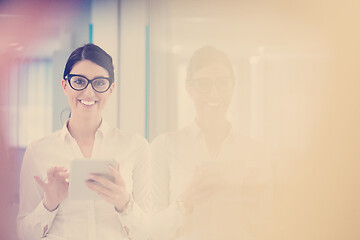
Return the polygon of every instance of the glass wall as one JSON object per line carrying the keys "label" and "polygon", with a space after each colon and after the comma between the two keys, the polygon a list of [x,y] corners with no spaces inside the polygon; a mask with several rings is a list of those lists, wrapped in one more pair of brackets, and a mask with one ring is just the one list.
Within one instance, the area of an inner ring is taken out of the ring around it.
{"label": "glass wall", "polygon": [[[273,1],[184,1],[152,0],[150,7],[150,86],[149,139],[155,147],[154,158],[169,158],[169,178],[163,177],[154,184],[164,190],[161,181],[169,181],[168,191],[170,201],[182,188],[172,161],[189,164],[189,158],[193,162],[222,162],[217,168],[223,168],[227,163],[234,169],[225,171],[230,177],[235,170],[239,181],[232,182],[236,187],[220,197],[211,196],[209,202],[202,202],[205,213],[198,212],[190,227],[177,235],[185,237],[188,231],[200,239],[215,239],[221,236],[228,239],[257,239],[264,235],[271,236],[286,234],[292,239],[297,239],[292,231],[296,221],[290,214],[296,213],[303,222],[311,216],[295,211],[289,204],[299,204],[299,200],[292,197],[290,193],[307,193],[295,190],[306,186],[304,181],[297,182],[298,173],[312,168],[310,160],[299,156],[308,155],[316,143],[315,132],[322,119],[327,89],[330,80],[331,44],[326,32],[317,23],[309,22],[305,12],[297,11],[279,2]],[[263,188],[256,210],[234,203],[242,199],[241,194],[236,191],[245,185],[256,192],[255,187]],[[267,154],[261,156],[252,153],[248,146],[249,142],[257,142],[257,152],[268,150]],[[251,168],[259,172],[254,185],[246,185],[246,179],[250,177]],[[235,139],[243,139],[234,144],[222,129],[228,124]],[[226,92],[226,79],[231,76],[235,85]],[[153,175],[162,175],[160,167],[155,164]],[[217,64],[228,66],[226,70],[219,70]],[[313,211],[312,206],[308,205],[300,209]],[[155,195],[155,202],[164,200]],[[195,125],[197,135],[191,135]],[[186,168],[177,162],[177,168]],[[159,228],[158,233],[160,237],[163,231]],[[183,172],[183,179],[189,179]],[[226,56],[232,66],[225,61]],[[260,213],[262,220],[256,217]],[[234,72],[229,75],[229,68]],[[251,158],[251,164],[246,164]]]}
{"label": "glass wall", "polygon": [[[111,124],[125,130],[143,135],[152,145],[155,157],[181,162],[194,162],[200,166],[222,160],[227,163],[216,167],[225,171],[235,182],[228,192],[212,201],[212,206],[204,204],[193,221],[207,226],[213,237],[234,239],[235,223],[242,222],[238,235],[245,239],[260,238],[266,233],[274,239],[338,239],[342,238],[353,239],[360,235],[351,227],[358,219],[358,177],[359,109],[357,105],[359,84],[357,71],[359,54],[357,25],[359,4],[350,1],[325,4],[321,1],[310,1],[162,0],[87,0],[61,4],[44,4],[39,10],[24,3],[18,5],[9,1],[0,4],[0,52],[2,56],[0,71],[4,83],[1,105],[1,120],[4,161],[13,170],[7,174],[15,181],[5,205],[11,205],[12,213],[5,211],[13,220],[16,214],[18,174],[24,149],[31,142],[61,128],[70,114],[70,109],[60,84],[66,60],[72,50],[88,42],[98,44],[113,57],[115,69],[115,89],[104,111],[104,117]],[[257,213],[268,221],[258,221],[259,216],[247,215],[247,220],[237,217],[254,206],[239,209],[235,202],[244,197],[237,190],[244,187],[261,195],[266,193],[254,191],[256,187],[267,189],[264,208],[259,208]],[[160,183],[168,181],[167,203],[175,202],[186,184],[175,181],[176,177],[189,180],[195,170],[180,165],[168,166],[176,173],[170,180],[160,178]],[[190,233],[189,226],[183,226],[177,234],[184,238]],[[230,132],[235,136],[233,145],[227,142]],[[344,218],[347,224],[338,223],[337,218]],[[195,235],[199,238],[213,239],[207,235]],[[199,135],[189,137],[193,130]],[[206,216],[200,213],[210,209]],[[13,234],[16,226],[11,227]]]}

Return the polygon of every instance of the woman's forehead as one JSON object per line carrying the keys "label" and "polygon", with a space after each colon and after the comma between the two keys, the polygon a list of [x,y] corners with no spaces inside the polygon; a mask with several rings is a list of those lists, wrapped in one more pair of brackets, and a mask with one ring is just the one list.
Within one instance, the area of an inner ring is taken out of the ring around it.
{"label": "woman's forehead", "polygon": [[194,72],[192,76],[193,80],[195,78],[218,77],[230,77],[232,76],[232,72],[230,68],[226,65],[221,63],[213,63],[211,64],[206,66]]}
{"label": "woman's forehead", "polygon": [[73,74],[79,74],[84,76],[90,79],[96,77],[101,76],[105,77],[109,77],[109,74],[106,69],[89,60],[81,60],[74,65],[70,73]]}

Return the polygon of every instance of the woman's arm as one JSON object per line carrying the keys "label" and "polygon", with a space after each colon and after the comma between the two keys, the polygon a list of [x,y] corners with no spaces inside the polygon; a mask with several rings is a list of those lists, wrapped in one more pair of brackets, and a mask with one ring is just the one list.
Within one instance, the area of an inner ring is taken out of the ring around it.
{"label": "woman's arm", "polygon": [[46,209],[43,203],[43,199],[44,193],[42,187],[38,185],[34,177],[40,175],[38,171],[30,145],[27,149],[25,153],[22,165],[20,176],[20,194],[19,211],[17,219],[17,225],[18,235],[21,240],[26,239],[39,239],[47,234],[50,229],[57,212],[57,209],[51,212]]}
{"label": "woman's arm", "polygon": [[140,239],[148,239],[151,230],[150,213],[150,209],[151,205],[150,201],[150,179],[151,181],[150,172],[150,148],[148,143],[144,138],[141,144],[132,156],[134,164],[132,175],[133,183],[133,190],[131,194],[133,199],[133,202],[119,213],[119,218],[123,226],[127,232],[130,238],[135,240]]}

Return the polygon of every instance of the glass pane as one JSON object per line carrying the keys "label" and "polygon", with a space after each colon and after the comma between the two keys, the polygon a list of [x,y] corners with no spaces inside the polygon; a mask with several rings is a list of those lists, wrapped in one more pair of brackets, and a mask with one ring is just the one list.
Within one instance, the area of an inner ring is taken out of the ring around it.
{"label": "glass pane", "polygon": [[[316,144],[316,130],[321,120],[327,92],[325,87],[331,77],[331,44],[327,34],[320,25],[308,20],[305,12],[292,13],[293,9],[276,2],[240,1],[182,1],[152,0],[150,11],[150,120],[149,137],[153,149],[154,211],[158,213],[155,223],[159,235],[164,234],[168,239],[192,237],[196,239],[264,239],[272,239],[271,234],[281,234],[282,229],[291,236],[296,233],[287,230],[294,227],[296,219],[289,214],[294,205],[299,206],[301,202],[288,193],[294,190],[307,187],[305,178],[296,179],[296,173],[299,166],[311,167],[311,160],[301,156],[309,154]],[[165,217],[164,209],[179,201],[179,195],[195,209],[191,216],[191,221],[175,227],[170,218]],[[202,187],[208,189],[208,195],[200,192],[199,179],[206,182]],[[229,85],[222,80],[234,78],[234,84]],[[306,212],[313,208],[305,206],[298,211]],[[310,215],[303,214],[303,219],[310,219]],[[203,176],[204,172],[212,177],[208,179]],[[189,198],[189,192],[198,197]],[[311,180],[315,179],[316,175],[311,175]],[[190,186],[198,186],[197,191]],[[300,190],[296,193],[307,194]]]}

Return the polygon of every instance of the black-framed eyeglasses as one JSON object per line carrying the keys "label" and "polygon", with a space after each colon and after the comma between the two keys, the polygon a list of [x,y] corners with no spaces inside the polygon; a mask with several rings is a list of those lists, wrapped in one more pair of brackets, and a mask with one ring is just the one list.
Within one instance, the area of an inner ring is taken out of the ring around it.
{"label": "black-framed eyeglasses", "polygon": [[221,78],[214,79],[208,78],[198,78],[191,81],[191,83],[196,91],[200,93],[206,93],[208,92],[215,86],[218,92],[222,94],[225,93],[229,92],[233,87],[235,83],[234,78],[232,77],[223,77]]}
{"label": "black-framed eyeglasses", "polygon": [[82,75],[74,74],[68,74],[64,79],[68,81],[71,88],[77,91],[81,91],[87,88],[88,84],[90,83],[92,87],[95,91],[99,93],[103,93],[107,91],[110,87],[112,82],[110,78],[106,77],[97,77],[91,80]]}

